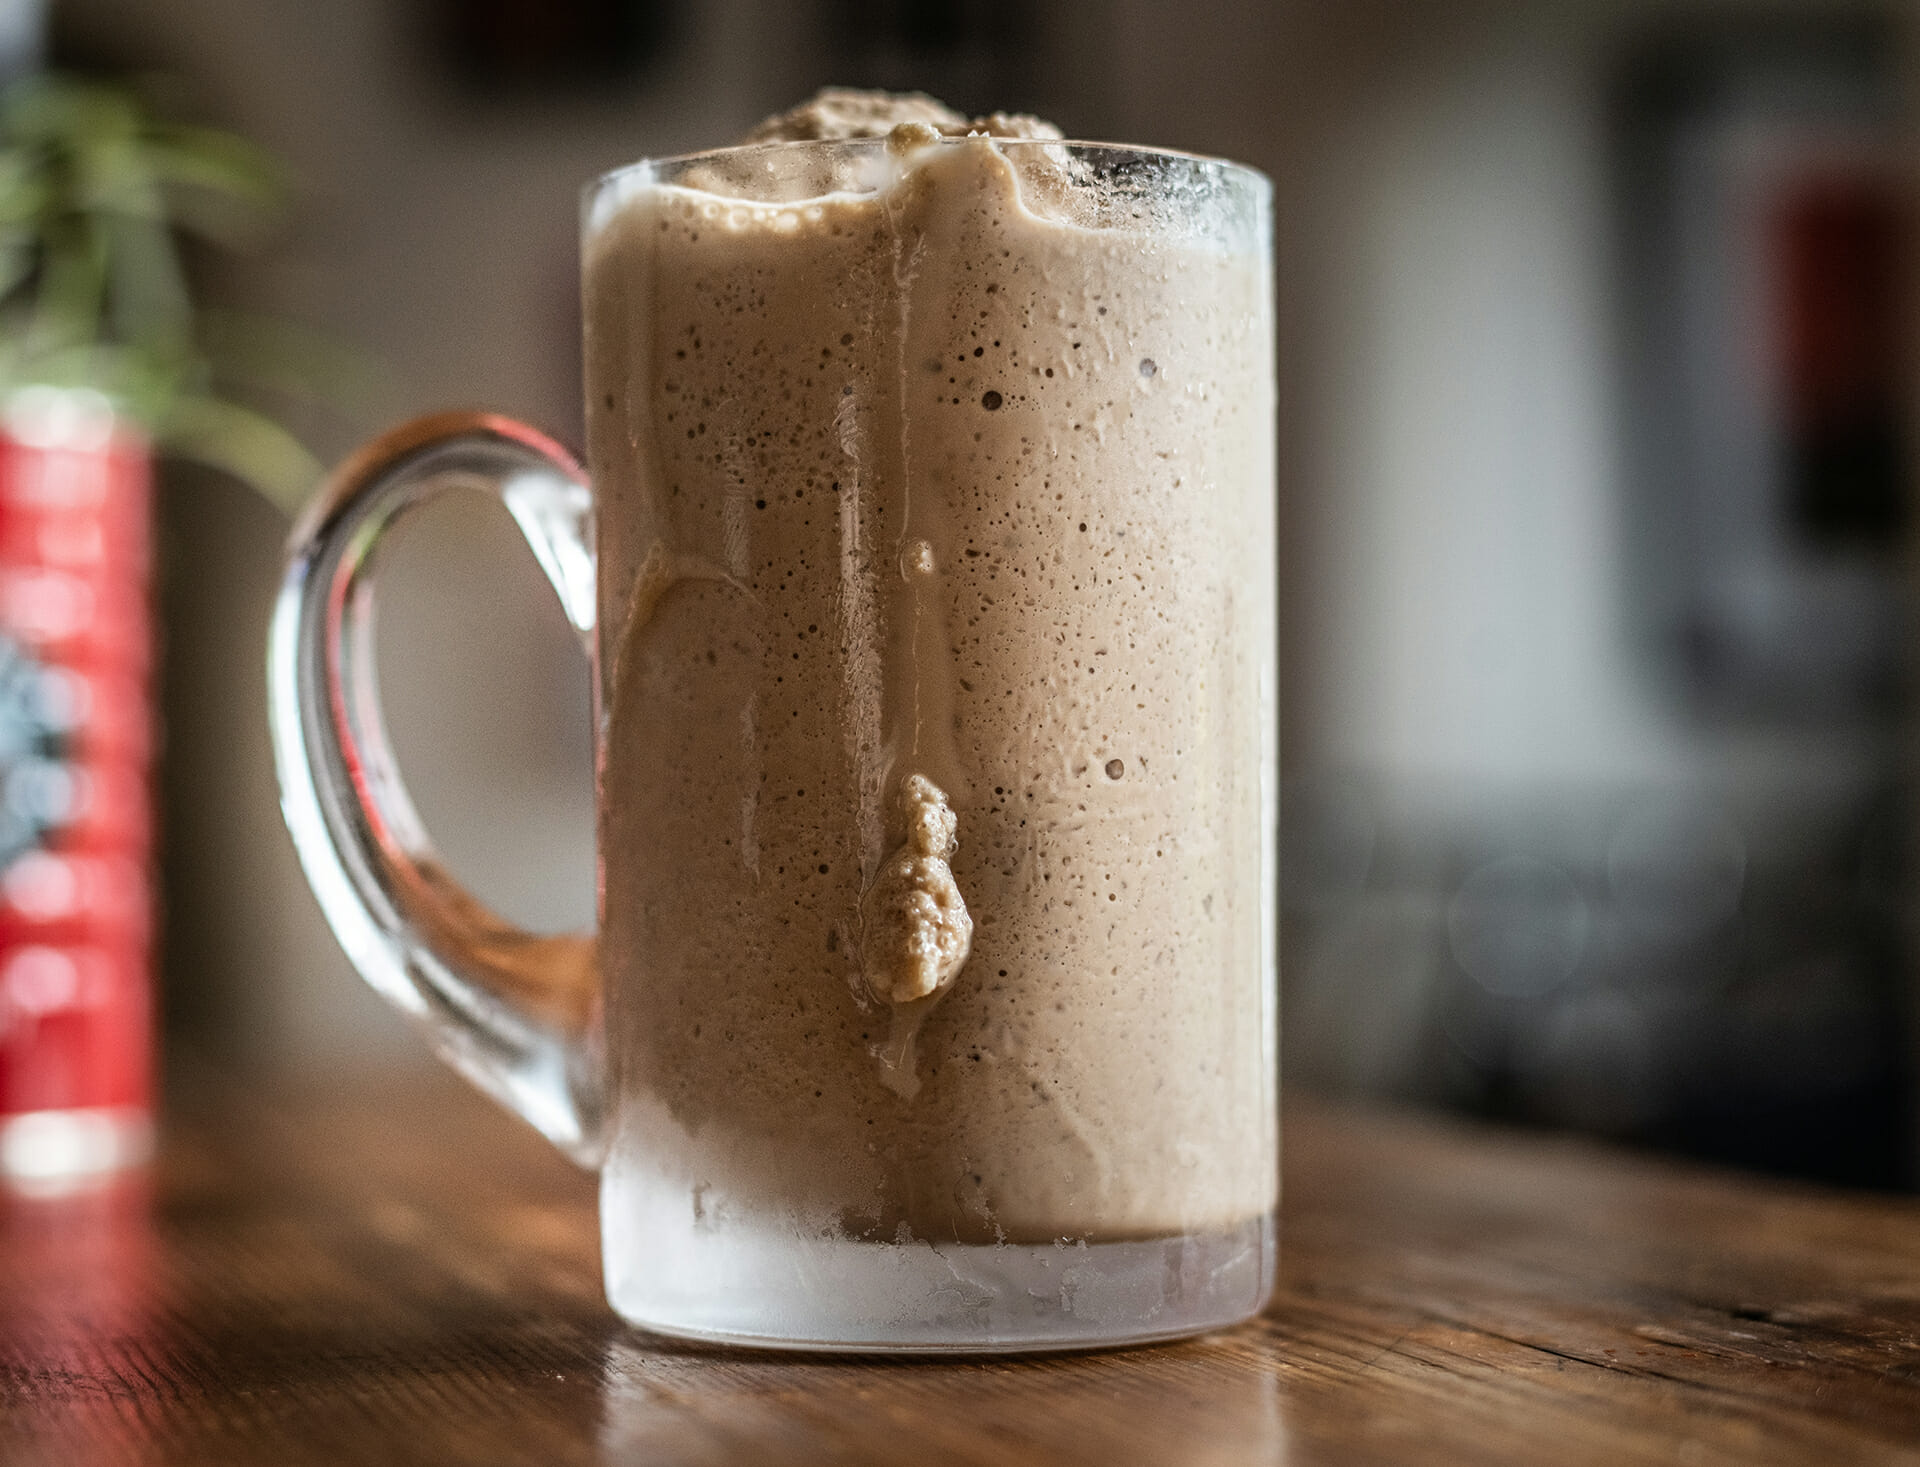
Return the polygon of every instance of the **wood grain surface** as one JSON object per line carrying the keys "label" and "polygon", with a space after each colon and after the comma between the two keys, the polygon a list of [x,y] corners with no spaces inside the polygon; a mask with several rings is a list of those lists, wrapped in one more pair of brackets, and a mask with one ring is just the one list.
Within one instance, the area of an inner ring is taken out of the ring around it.
{"label": "wood grain surface", "polygon": [[1202,1341],[1130,1351],[982,1364],[770,1356],[663,1344],[622,1327],[601,1302],[593,1187],[528,1131],[451,1082],[341,1099],[216,1084],[176,1108],[151,1179],[83,1197],[0,1204],[0,1462],[12,1467],[154,1464],[1029,1464],[1920,1463],[1920,1203],[1786,1187],[1574,1143],[1288,1102],[1282,1283],[1264,1320]]}

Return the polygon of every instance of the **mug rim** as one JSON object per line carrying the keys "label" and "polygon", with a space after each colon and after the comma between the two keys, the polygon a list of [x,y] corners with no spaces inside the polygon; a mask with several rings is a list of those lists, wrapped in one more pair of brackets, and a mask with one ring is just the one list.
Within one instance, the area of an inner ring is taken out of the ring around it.
{"label": "mug rim", "polygon": [[[1270,193],[1273,181],[1264,171],[1252,165],[1216,155],[1181,149],[1100,140],[1067,138],[1007,137],[982,132],[943,134],[919,146],[946,147],[983,141],[996,147],[1063,147],[1083,151],[1123,154],[1209,165],[1248,177]],[[754,152],[776,153],[793,150],[847,150],[853,152],[883,151],[890,141],[886,135],[842,139],[790,139],[744,143],[657,156],[646,156],[597,174],[582,188],[583,199],[589,199],[602,188],[638,170],[692,164]]]}

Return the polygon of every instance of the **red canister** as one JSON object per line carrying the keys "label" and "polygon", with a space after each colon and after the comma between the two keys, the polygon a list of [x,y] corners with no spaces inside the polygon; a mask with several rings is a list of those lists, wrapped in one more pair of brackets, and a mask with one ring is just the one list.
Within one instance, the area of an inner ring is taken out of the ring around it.
{"label": "red canister", "polygon": [[36,387],[14,392],[0,417],[0,1178],[27,1189],[59,1185],[138,1162],[149,1149],[151,1086],[149,699],[150,627],[148,601],[149,454],[145,439],[96,392]]}

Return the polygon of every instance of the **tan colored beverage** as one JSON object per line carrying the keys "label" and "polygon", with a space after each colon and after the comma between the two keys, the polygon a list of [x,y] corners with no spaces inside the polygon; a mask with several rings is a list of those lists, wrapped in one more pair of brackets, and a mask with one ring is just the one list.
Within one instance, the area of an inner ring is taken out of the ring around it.
{"label": "tan colored beverage", "polygon": [[772,125],[778,142],[613,174],[589,196],[584,257],[589,464],[596,502],[601,932],[608,1107],[603,1198],[609,1297],[638,1323],[723,1338],[927,1348],[1016,1347],[1183,1334],[1257,1309],[1270,1277],[1277,1178],[1272,950],[1274,684],[1272,342],[1264,188],[1253,174],[1207,160],[1058,143],[1032,118],[959,119],[930,101],[841,94]]}
{"label": "tan colored beverage", "polygon": [[[589,459],[599,494],[604,726],[603,955],[616,994],[610,1038],[652,1166],[674,1165],[716,1210],[856,1234],[968,1241],[1138,1238],[1239,1223],[1273,1206],[1276,1162],[1269,1055],[1245,1039],[1264,1025],[1261,698],[1270,692],[1271,387],[1265,255],[1084,227],[1029,208],[1005,146],[981,138],[901,156],[899,178],[877,194],[753,208],[682,185],[645,188],[606,213],[585,246]],[[862,903],[907,835],[900,790],[916,774],[943,793],[958,830],[950,874],[973,920],[970,954],[944,987],[919,1000],[892,993],[898,935],[875,930]]]}

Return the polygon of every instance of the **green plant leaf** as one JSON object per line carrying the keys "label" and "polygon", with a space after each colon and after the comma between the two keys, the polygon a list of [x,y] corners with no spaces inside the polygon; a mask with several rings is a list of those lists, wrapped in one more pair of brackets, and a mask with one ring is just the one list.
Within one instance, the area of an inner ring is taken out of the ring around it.
{"label": "green plant leaf", "polygon": [[98,338],[101,329],[108,265],[103,237],[83,221],[63,221],[60,227],[49,227],[43,245],[31,333],[45,350]]}
{"label": "green plant leaf", "polygon": [[169,217],[176,226],[228,247],[245,248],[256,243],[283,211],[289,189],[285,170],[265,152],[244,140],[208,129],[175,127],[154,130],[145,143],[145,165],[166,198]]}
{"label": "green plant leaf", "polygon": [[215,309],[202,312],[200,341],[219,383],[251,393],[269,393],[292,402],[372,411],[393,395],[394,383],[364,355],[323,333],[294,322],[242,312]]}
{"label": "green plant leaf", "polygon": [[0,87],[0,388],[37,383],[97,388],[148,430],[157,447],[232,472],[281,505],[296,504],[316,483],[319,467],[298,440],[260,409],[219,395],[230,385],[292,401],[323,399],[348,378],[345,353],[319,350],[320,338],[284,328],[239,330],[223,315],[200,315],[178,250],[182,233],[235,249],[257,244],[285,207],[287,172],[268,152],[233,134],[155,119],[132,90],[48,73]]}
{"label": "green plant leaf", "polygon": [[0,226],[0,301],[12,294],[30,278],[36,266],[34,242],[29,231]]}
{"label": "green plant leaf", "polygon": [[322,472],[320,464],[293,436],[268,417],[243,406],[216,398],[186,395],[175,397],[153,426],[154,440],[160,450],[233,474],[291,514],[313,492]]}
{"label": "green plant leaf", "polygon": [[108,304],[113,336],[163,353],[176,354],[191,349],[193,310],[177,251],[164,224],[151,219],[124,217],[107,222]]}
{"label": "green plant leaf", "polygon": [[213,129],[172,124],[155,124],[147,129],[145,146],[156,177],[177,184],[231,195],[268,210],[285,201],[289,182],[286,168],[270,153],[242,137]]}

